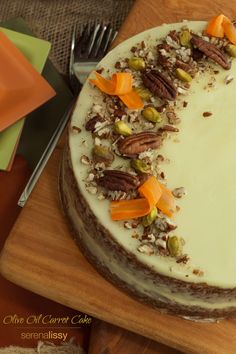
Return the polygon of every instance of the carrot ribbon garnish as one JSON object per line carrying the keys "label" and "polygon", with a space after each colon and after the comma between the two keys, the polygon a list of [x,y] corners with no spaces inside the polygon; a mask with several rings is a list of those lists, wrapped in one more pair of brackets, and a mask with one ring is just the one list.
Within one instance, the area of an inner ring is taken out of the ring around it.
{"label": "carrot ribbon garnish", "polygon": [[224,36],[224,30],[223,25],[224,15],[221,14],[221,15],[213,17],[208,24],[206,31],[209,35],[221,38],[225,37]]}
{"label": "carrot ribbon garnish", "polygon": [[152,206],[152,208],[156,205],[160,198],[162,194],[162,189],[160,184],[157,179],[153,176],[152,176],[150,177],[149,177],[147,181],[146,181],[140,186],[138,190],[141,195],[142,196],[146,198],[150,206]]}
{"label": "carrot ribbon garnish", "polygon": [[224,31],[225,35],[228,39],[229,41],[235,45],[236,45],[236,29],[233,23],[226,17],[225,18],[223,24]]}
{"label": "carrot ribbon garnish", "polygon": [[130,200],[112,201],[111,204],[111,216],[112,220],[126,220],[141,217],[146,215],[150,213],[155,206],[168,216],[172,216],[172,215],[176,208],[174,198],[170,190],[163,185],[159,183],[157,179],[153,175],[139,187],[138,191],[144,198]]}
{"label": "carrot ribbon garnish", "polygon": [[132,109],[136,109],[143,108],[143,103],[139,95],[134,91],[132,87],[132,83],[133,79],[131,73],[119,72],[113,74],[110,80],[106,79],[101,75],[95,71],[96,79],[90,79],[90,82],[100,89],[103,92],[109,95],[115,95],[119,97],[128,108]]}
{"label": "carrot ribbon garnish", "polygon": [[144,216],[148,214],[151,210],[150,206],[148,202],[145,198],[141,198],[139,199],[128,200],[112,201],[111,204],[111,216],[112,220],[126,220]]}
{"label": "carrot ribbon garnish", "polygon": [[220,14],[212,19],[208,24],[206,31],[207,34],[220,38],[224,38],[224,34],[227,37],[230,42],[236,45],[236,29],[234,25],[230,19],[226,16],[222,14]]}
{"label": "carrot ribbon garnish", "polygon": [[168,216],[171,217],[176,210],[176,205],[175,200],[171,191],[166,187],[162,184],[160,182],[161,190],[162,188],[162,192],[161,196],[156,205],[158,209]]}

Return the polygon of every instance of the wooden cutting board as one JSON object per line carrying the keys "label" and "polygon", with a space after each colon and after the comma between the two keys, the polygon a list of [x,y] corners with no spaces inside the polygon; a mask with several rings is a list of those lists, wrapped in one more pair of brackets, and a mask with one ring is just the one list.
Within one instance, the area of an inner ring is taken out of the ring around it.
{"label": "wooden cutting board", "polygon": [[[61,142],[54,152],[27,204],[16,223],[6,243],[1,256],[0,265],[1,272],[6,278],[19,285],[58,302],[137,333],[188,353],[215,354],[236,354],[236,320],[226,320],[216,324],[197,323],[191,322],[169,315],[162,315],[157,311],[139,303],[114,287],[100,276],[85,259],[72,240],[68,227],[61,212],[58,197],[57,181],[58,169],[63,144]],[[223,11],[231,18],[236,18],[236,1],[224,1],[223,8],[219,0],[213,2],[200,0],[193,4],[189,0],[173,1],[137,0],[135,5],[120,32],[117,42],[145,29],[166,22],[178,21],[184,18],[191,19],[206,19]]]}

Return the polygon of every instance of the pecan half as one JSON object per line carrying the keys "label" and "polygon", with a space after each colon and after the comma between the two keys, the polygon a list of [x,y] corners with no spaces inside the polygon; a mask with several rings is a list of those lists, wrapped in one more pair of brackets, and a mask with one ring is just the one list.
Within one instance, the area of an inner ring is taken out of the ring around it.
{"label": "pecan half", "polygon": [[141,76],[144,86],[148,88],[152,93],[160,98],[170,100],[175,100],[177,93],[176,87],[174,85],[171,80],[158,71],[152,70],[148,72],[143,72]]}
{"label": "pecan half", "polygon": [[218,48],[212,43],[206,41],[200,37],[194,34],[192,34],[191,42],[193,45],[195,47],[205,54],[206,56],[210,58],[225,69],[227,70],[231,68],[231,64],[228,60],[226,55]]}
{"label": "pecan half", "polygon": [[136,190],[140,183],[139,178],[129,173],[117,170],[104,170],[103,172],[103,176],[102,176],[97,179],[97,183],[101,186],[109,190],[115,191],[121,191],[128,192],[131,190]]}
{"label": "pecan half", "polygon": [[149,149],[157,149],[161,146],[162,142],[162,137],[160,134],[153,132],[145,131],[147,132],[143,132],[135,134],[134,134],[123,139],[118,142],[118,149],[121,154],[130,157],[134,157],[139,154]]}

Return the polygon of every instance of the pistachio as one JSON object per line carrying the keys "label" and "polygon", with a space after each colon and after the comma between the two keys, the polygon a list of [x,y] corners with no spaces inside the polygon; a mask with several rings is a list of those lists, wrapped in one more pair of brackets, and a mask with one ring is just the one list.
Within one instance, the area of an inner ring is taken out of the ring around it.
{"label": "pistachio", "polygon": [[191,38],[191,34],[190,33],[188,30],[183,30],[180,34],[180,42],[181,46],[188,47],[192,46],[191,45],[191,41],[190,43]]}
{"label": "pistachio", "polygon": [[192,79],[192,78],[187,72],[180,68],[177,68],[176,70],[176,74],[178,78],[182,81],[186,82],[190,82]]}
{"label": "pistachio", "polygon": [[136,171],[140,173],[149,173],[150,171],[150,165],[143,161],[138,159],[132,159],[130,163],[131,165],[135,170]]}
{"label": "pistachio", "polygon": [[141,99],[145,101],[149,101],[151,97],[151,92],[147,89],[143,87],[137,87],[134,89],[137,94],[138,92],[138,94],[141,98]]}
{"label": "pistachio", "polygon": [[154,222],[157,217],[158,214],[157,209],[158,208],[154,207],[149,214],[143,217],[142,220],[142,224],[144,227],[148,227],[149,226]]}
{"label": "pistachio", "polygon": [[230,44],[228,44],[225,49],[226,49],[226,52],[232,57],[236,57],[236,45]]}
{"label": "pistachio", "polygon": [[181,255],[182,253],[182,243],[180,238],[176,236],[172,236],[168,238],[167,243],[167,247],[171,256],[173,257],[177,257]]}
{"label": "pistachio", "polygon": [[120,120],[118,121],[116,121],[114,125],[114,128],[117,133],[124,136],[128,136],[132,134],[132,130],[131,129],[127,124]]}
{"label": "pistachio", "polygon": [[145,62],[142,58],[136,57],[132,57],[131,59],[130,57],[128,64],[130,69],[132,69],[138,71],[145,69]]}
{"label": "pistachio", "polygon": [[111,165],[114,159],[114,156],[112,152],[108,147],[101,145],[95,145],[92,152],[93,157],[95,162],[101,163],[102,162],[107,166]]}
{"label": "pistachio", "polygon": [[147,120],[154,123],[160,123],[162,120],[160,113],[153,107],[149,107],[145,108],[142,112],[143,117]]}

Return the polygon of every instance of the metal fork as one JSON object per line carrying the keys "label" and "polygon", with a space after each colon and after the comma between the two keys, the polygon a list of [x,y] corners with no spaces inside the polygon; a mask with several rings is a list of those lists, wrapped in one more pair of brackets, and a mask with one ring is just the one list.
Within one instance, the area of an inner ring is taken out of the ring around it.
{"label": "metal fork", "polygon": [[71,53],[70,64],[69,68],[70,82],[72,86],[72,90],[75,91],[76,78],[82,84],[84,83],[89,73],[95,68],[97,64],[102,58],[106,53],[110,45],[118,33],[112,28],[110,24],[106,25],[98,24],[93,26],[87,25],[85,26],[80,36],[76,39],[77,33],[77,29],[76,25],[73,31]]}
{"label": "metal fork", "polygon": [[[72,35],[69,69],[69,74],[70,86],[74,95],[74,98],[61,119],[55,131],[42,155],[29,180],[18,202],[19,206],[23,207],[27,201],[33,189],[45,166],[57,144],[57,143],[71,116],[79,92],[82,87],[83,80],[96,65],[100,59],[104,56],[112,41],[115,37],[117,33],[109,25],[107,26],[96,25],[90,29],[86,25],[78,42],[76,38],[77,31],[75,27]],[[81,76],[81,71],[83,74],[83,79]],[[74,70],[78,67],[78,71]]]}

